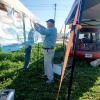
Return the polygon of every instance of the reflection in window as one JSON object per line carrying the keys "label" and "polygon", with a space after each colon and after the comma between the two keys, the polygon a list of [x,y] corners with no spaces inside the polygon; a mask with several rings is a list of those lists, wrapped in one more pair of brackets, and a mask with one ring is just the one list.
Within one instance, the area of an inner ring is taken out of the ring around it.
{"label": "reflection in window", "polygon": [[84,32],[86,33],[80,33],[79,37],[79,41],[78,48],[80,50],[86,50],[89,51],[87,50],[91,51],[95,51],[100,50],[100,33]]}

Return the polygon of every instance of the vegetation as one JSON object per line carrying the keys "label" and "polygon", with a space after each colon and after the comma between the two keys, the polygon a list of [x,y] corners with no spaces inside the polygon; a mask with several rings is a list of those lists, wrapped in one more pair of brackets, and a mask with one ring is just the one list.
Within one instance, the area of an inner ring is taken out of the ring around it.
{"label": "vegetation", "polygon": [[[37,45],[33,48],[32,52],[30,64],[30,70],[29,72],[25,72],[23,71],[24,57],[24,50],[21,50],[17,52],[5,53],[0,52],[0,90],[7,89],[15,89],[15,100],[55,100],[56,97],[59,84],[60,77],[56,75],[55,74],[56,82],[55,84],[50,86],[46,85],[44,80],[39,77],[41,73],[42,75],[43,73],[43,51],[42,46],[41,44],[39,50],[40,52],[38,54],[38,50]],[[75,68],[73,85],[72,90],[71,100],[100,100],[100,67],[94,68],[93,68],[89,65],[88,61],[80,61],[78,60]],[[67,95],[68,83],[69,79],[66,77],[62,85],[61,91],[60,93],[59,100],[67,100]],[[54,61],[54,63],[61,63],[63,59],[63,50],[61,46],[62,45],[57,45],[56,50]]]}

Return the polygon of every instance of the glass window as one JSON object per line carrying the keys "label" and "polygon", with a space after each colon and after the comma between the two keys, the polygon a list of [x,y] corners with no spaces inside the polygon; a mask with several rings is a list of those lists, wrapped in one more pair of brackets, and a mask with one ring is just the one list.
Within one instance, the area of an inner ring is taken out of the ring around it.
{"label": "glass window", "polygon": [[94,33],[90,32],[83,32],[85,33],[80,33],[79,36],[79,40],[78,49],[81,50],[94,51],[100,50],[100,33],[96,33],[92,32]]}
{"label": "glass window", "polygon": [[99,50],[100,52],[100,33],[98,33],[96,34],[97,46],[97,50]]}

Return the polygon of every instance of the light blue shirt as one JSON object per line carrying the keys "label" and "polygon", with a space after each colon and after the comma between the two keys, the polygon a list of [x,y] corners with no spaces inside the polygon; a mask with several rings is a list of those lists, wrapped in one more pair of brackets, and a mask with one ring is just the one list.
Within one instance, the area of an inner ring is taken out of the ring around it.
{"label": "light blue shirt", "polygon": [[28,38],[25,44],[27,46],[33,46],[34,42],[34,32],[35,32],[33,28],[32,28],[28,34]]}
{"label": "light blue shirt", "polygon": [[34,26],[36,30],[37,31],[41,34],[46,36],[45,37],[43,45],[44,48],[54,48],[56,43],[57,34],[57,30],[54,26],[54,28],[48,28],[50,29],[43,27],[45,26],[39,25],[41,24],[37,24]]}

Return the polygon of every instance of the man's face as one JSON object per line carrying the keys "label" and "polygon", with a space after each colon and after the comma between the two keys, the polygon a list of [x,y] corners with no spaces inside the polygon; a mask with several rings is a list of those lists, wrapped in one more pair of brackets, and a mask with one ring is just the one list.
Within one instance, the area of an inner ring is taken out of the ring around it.
{"label": "man's face", "polygon": [[54,27],[54,24],[50,22],[47,22],[47,28],[51,28]]}

